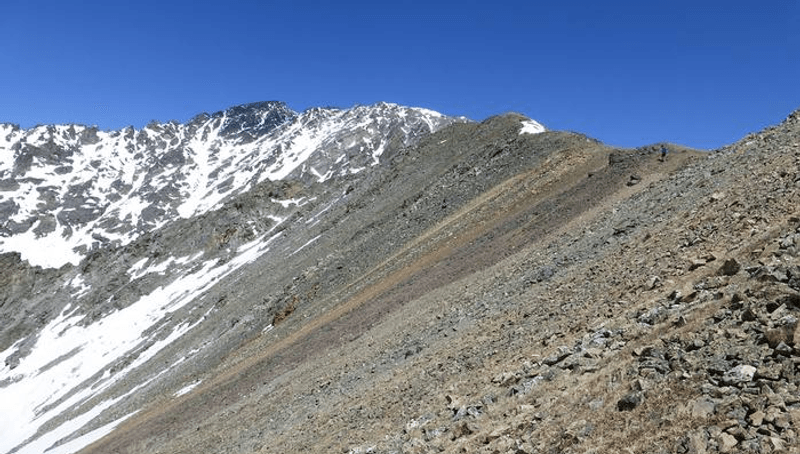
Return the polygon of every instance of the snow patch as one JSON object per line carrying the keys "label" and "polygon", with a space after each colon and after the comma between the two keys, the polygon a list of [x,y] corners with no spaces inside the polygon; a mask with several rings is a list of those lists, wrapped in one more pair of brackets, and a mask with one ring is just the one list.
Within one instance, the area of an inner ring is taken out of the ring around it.
{"label": "snow patch", "polygon": [[295,205],[299,207],[303,205],[309,201],[304,197],[297,199],[287,199],[283,200],[271,199],[272,202],[280,204],[283,208],[287,208],[292,205]]}
{"label": "snow patch", "polygon": [[[4,364],[0,369],[0,382],[10,383],[0,389],[0,426],[5,434],[0,439],[0,452],[7,452],[18,446],[22,448],[19,452],[42,452],[56,441],[78,430],[119,399],[114,399],[88,409],[76,410],[93,396],[97,395],[152,358],[200,323],[203,319],[169,328],[166,337],[164,330],[156,330],[148,338],[143,334],[162,322],[171,313],[190,303],[217,282],[237,269],[257,259],[268,249],[268,244],[281,234],[266,238],[277,225],[266,234],[240,247],[235,257],[220,267],[215,260],[204,262],[199,270],[191,273],[185,272],[170,283],[143,296],[135,303],[88,325],[78,324],[84,318],[66,310],[42,329],[30,353],[21,359],[15,370]],[[63,414],[69,414],[71,419],[56,430],[37,438],[32,438],[43,425]],[[1,353],[0,358],[12,354],[18,343]],[[172,258],[158,265],[188,260]],[[142,268],[145,263],[138,261],[132,269]],[[127,365],[120,369],[114,367],[121,361]],[[81,280],[73,280],[77,285]]]}
{"label": "snow patch", "polygon": [[188,393],[202,383],[202,380],[198,380],[194,382],[187,385],[174,393],[173,397],[179,397]]}
{"label": "snow patch", "polygon": [[[112,432],[117,426],[138,412],[137,410],[122,417],[61,445],[45,451],[46,454],[71,454],[75,453]],[[29,452],[33,454],[39,452],[35,446],[28,445],[17,453],[21,454]]]}
{"label": "snow patch", "polygon": [[91,286],[83,280],[83,275],[78,275],[70,281],[69,285],[74,290],[70,295],[73,300],[77,300],[84,296],[91,290]]}
{"label": "snow patch", "polygon": [[63,229],[55,231],[45,236],[37,237],[32,228],[25,232],[0,239],[0,248],[4,251],[19,251],[22,260],[27,260],[30,265],[46,268],[58,268],[68,263],[76,265],[83,259],[82,255],[73,250],[80,245],[80,239],[72,237],[64,237]]}
{"label": "snow patch", "polygon": [[317,235],[317,236],[313,238],[307,242],[299,248],[290,254],[288,255],[291,256],[299,252],[314,242],[321,237],[321,235]]}
{"label": "snow patch", "polygon": [[538,134],[546,131],[545,127],[539,123],[533,120],[527,120],[522,122],[522,127],[520,131],[520,135],[523,134]]}

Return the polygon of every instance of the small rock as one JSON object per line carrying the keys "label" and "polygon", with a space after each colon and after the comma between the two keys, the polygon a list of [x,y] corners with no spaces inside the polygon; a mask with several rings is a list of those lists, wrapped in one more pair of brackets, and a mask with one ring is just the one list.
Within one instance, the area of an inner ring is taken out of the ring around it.
{"label": "small rock", "polygon": [[784,452],[785,448],[785,444],[783,440],[779,437],[771,436],[769,439],[771,445],[774,452]]}
{"label": "small rock", "polygon": [[[403,445],[403,452],[411,454],[422,454],[428,452],[429,447],[427,445],[422,439],[418,438],[413,438]],[[453,439],[458,438],[457,436]]]}
{"label": "small rock", "polygon": [[681,452],[695,454],[706,454],[708,447],[708,437],[704,430],[697,430],[689,433],[679,441],[677,452]]}
{"label": "small rock", "polygon": [[579,441],[586,437],[593,429],[592,425],[587,423],[585,420],[577,420],[569,425],[569,427],[564,431],[564,436],[574,440]]}
{"label": "small rock", "polygon": [[793,425],[797,428],[800,427],[800,408],[791,408],[787,411],[789,411],[788,416]]}
{"label": "small rock", "polygon": [[764,421],[768,422],[769,423],[774,423],[776,420],[778,416],[782,414],[782,412],[778,407],[774,406],[769,406],[771,407],[768,407],[765,413]]}
{"label": "small rock", "polygon": [[727,433],[723,433],[718,436],[717,442],[719,447],[719,451],[722,453],[726,453],[730,452],[738,443],[737,439],[733,436]]}
{"label": "small rock", "polygon": [[773,423],[774,426],[782,430],[790,429],[791,425],[790,416],[785,413],[780,413],[775,416]]}
{"label": "small rock", "polygon": [[472,423],[462,422],[453,429],[451,433],[451,440],[455,440],[461,437],[471,435],[480,429]]}
{"label": "small rock", "polygon": [[487,443],[497,439],[506,434],[510,431],[510,427],[506,426],[500,426],[502,427],[495,428],[491,433],[486,436],[486,441]]}
{"label": "small rock", "polygon": [[771,348],[775,349],[779,344],[789,342],[789,334],[786,329],[780,328],[768,329],[764,334],[764,337],[767,342]]}
{"label": "small rock", "polygon": [[461,402],[460,401],[456,396],[450,395],[449,394],[444,396],[447,404],[447,407],[452,410],[456,410],[462,406]]}
{"label": "small rock", "polygon": [[491,381],[498,384],[502,387],[506,387],[510,386],[519,382],[520,378],[516,373],[510,372],[503,372],[497,376]]}
{"label": "small rock", "polygon": [[637,407],[642,401],[642,396],[638,393],[631,393],[621,398],[617,403],[617,407],[618,411],[631,411]]}
{"label": "small rock", "polygon": [[714,402],[706,398],[701,398],[693,402],[690,409],[690,413],[692,417],[705,419],[714,414],[716,406]]}
{"label": "small rock", "polygon": [[755,313],[752,309],[748,307],[742,313],[741,317],[742,321],[746,322],[750,321],[754,321],[758,319],[757,315]]}
{"label": "small rock", "polygon": [[647,289],[652,290],[656,288],[661,286],[661,279],[657,276],[651,276],[648,280],[646,285]]}
{"label": "small rock", "polygon": [[763,266],[755,269],[751,274],[752,277],[762,282],[788,282],[788,276],[782,270],[771,267]]}
{"label": "small rock", "polygon": [[779,355],[787,356],[791,356],[793,349],[783,342],[781,342],[774,348],[774,352]]}
{"label": "small rock", "polygon": [[782,369],[782,365],[779,363],[772,363],[770,364],[766,364],[759,367],[756,374],[755,373],[755,378],[767,379],[768,380],[775,381],[780,379]]}
{"label": "small rock", "polygon": [[584,350],[583,355],[586,358],[600,358],[603,356],[604,350],[599,348],[593,347],[591,347]]}
{"label": "small rock", "polygon": [[534,412],[536,408],[534,405],[526,404],[522,404],[517,407],[517,409],[518,413],[523,414],[532,413]]}
{"label": "small rock", "polygon": [[781,408],[785,408],[785,402],[781,395],[777,392],[773,392],[767,396],[767,401],[769,405]]}
{"label": "small rock", "polygon": [[750,424],[751,425],[755,427],[761,426],[763,422],[765,415],[766,414],[762,411],[757,411],[748,416],[748,420]]}
{"label": "small rock", "polygon": [[534,454],[536,451],[532,444],[528,442],[524,442],[517,447],[517,449],[516,453],[519,454]]}
{"label": "small rock", "polygon": [[724,374],[722,378],[722,382],[728,385],[737,385],[751,381],[756,371],[755,367],[748,365],[740,365],[731,369]]}
{"label": "small rock", "polygon": [[542,360],[542,363],[551,366],[556,364],[560,362],[569,356],[570,352],[569,348],[565,347],[560,347],[557,353],[547,357]]}
{"label": "small rock", "polygon": [[726,432],[733,436],[738,440],[745,440],[749,436],[748,431],[741,427],[737,425],[726,429]]}
{"label": "small rock", "polygon": [[701,259],[692,259],[690,262],[689,267],[689,271],[692,271],[697,269],[706,265],[706,261]]}
{"label": "small rock", "polygon": [[718,275],[732,276],[738,273],[742,267],[735,259],[731,258],[725,261],[718,271]]}

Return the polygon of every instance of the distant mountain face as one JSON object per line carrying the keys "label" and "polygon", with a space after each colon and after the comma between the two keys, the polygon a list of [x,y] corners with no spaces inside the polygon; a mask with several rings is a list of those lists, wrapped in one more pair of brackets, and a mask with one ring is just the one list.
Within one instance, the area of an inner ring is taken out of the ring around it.
{"label": "distant mountain face", "polygon": [[421,136],[463,119],[448,117],[429,110],[383,103],[347,109],[317,108],[298,113],[279,102],[264,102],[233,107],[213,114],[202,114],[185,123],[152,123],[141,129],[130,128],[108,132],[80,125],[39,126],[28,130],[6,124],[0,125],[0,252],[18,252],[33,265],[56,268],[68,263],[77,264],[90,251],[103,246],[124,245],[178,217],[187,218],[207,212],[265,180],[325,181],[331,177],[357,173],[378,163],[385,152],[414,144]]}

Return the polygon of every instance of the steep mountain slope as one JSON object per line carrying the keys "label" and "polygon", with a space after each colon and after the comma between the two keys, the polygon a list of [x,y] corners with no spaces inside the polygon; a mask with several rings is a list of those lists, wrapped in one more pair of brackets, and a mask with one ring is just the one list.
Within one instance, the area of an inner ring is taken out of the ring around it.
{"label": "steep mountain slope", "polygon": [[[521,136],[519,117],[494,118],[480,125],[456,125],[441,131],[376,175],[381,187],[395,188],[408,178],[410,195],[371,210],[357,203],[343,210],[335,243],[316,242],[304,250],[312,260],[281,293],[293,311],[271,330],[250,338],[215,368],[198,377],[203,381],[188,394],[163,399],[124,422],[117,431],[85,451],[96,452],[796,452],[799,402],[795,339],[800,297],[798,246],[800,242],[800,115],[795,114],[779,126],[707,155],[674,148],[666,162],[658,161],[657,147],[614,151],[581,136],[555,132]],[[414,168],[429,170],[421,187],[413,180]],[[244,282],[258,282],[258,265],[242,276]],[[449,165],[417,165],[444,154]],[[246,300],[253,296],[243,290],[234,296]]]}
{"label": "steep mountain slope", "polygon": [[[5,452],[75,452],[105,453],[284,452],[797,452],[800,423],[800,330],[800,113],[778,125],[709,154],[670,145],[669,159],[660,162],[656,146],[632,150],[615,150],[579,134],[547,131],[527,118],[511,114],[476,123],[454,122],[430,135],[413,134],[407,146],[399,138],[380,155],[380,164],[355,173],[351,164],[331,172],[311,154],[285,180],[252,181],[190,217],[175,219],[124,242],[96,246],[77,267],[29,268],[11,253],[1,257],[9,270],[0,274],[6,292],[0,311],[4,320],[0,408],[30,408],[30,414],[2,413]],[[41,388],[58,391],[26,407]],[[372,151],[361,152],[361,162],[371,163]],[[344,162],[331,153],[323,162]],[[174,219],[180,204],[168,204]],[[373,151],[386,141],[372,139]]]}
{"label": "steep mountain slope", "polygon": [[[0,356],[4,363],[0,373],[0,421],[4,427],[0,451],[41,452],[102,414],[116,414],[149,400],[166,377],[178,382],[187,371],[208,367],[195,357],[217,358],[239,344],[244,333],[269,327],[271,318],[253,319],[249,306],[218,311],[226,302],[216,292],[212,302],[209,290],[261,256],[269,255],[272,266],[286,262],[323,230],[313,219],[342,200],[347,184],[356,185],[369,173],[364,171],[419,140],[425,134],[459,120],[430,111],[385,104],[342,110],[316,108],[297,115],[278,103],[258,103],[198,117],[186,124],[149,125],[145,130],[104,133],[78,126],[37,128],[27,131],[7,126],[3,151],[6,217],[2,246],[8,253],[0,255],[4,265],[0,278]],[[149,369],[159,355],[168,355],[170,367]],[[282,286],[292,279],[278,270],[272,283]],[[273,312],[282,308],[264,300],[261,309]],[[41,231],[44,219],[54,219],[51,230]]]}

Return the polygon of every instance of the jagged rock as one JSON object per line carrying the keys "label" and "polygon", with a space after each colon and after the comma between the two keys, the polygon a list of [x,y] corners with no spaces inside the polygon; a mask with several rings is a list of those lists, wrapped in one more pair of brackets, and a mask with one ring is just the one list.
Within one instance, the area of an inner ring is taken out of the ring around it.
{"label": "jagged rock", "polygon": [[705,419],[709,417],[715,413],[716,405],[715,403],[707,398],[701,398],[694,401],[691,406],[690,410],[690,414],[692,417]]}
{"label": "jagged rock", "polygon": [[791,341],[790,335],[792,334],[786,328],[781,327],[767,330],[764,334],[765,339],[770,347],[774,349],[778,347],[779,344],[783,344],[787,343]]}
{"label": "jagged rock", "polygon": [[720,453],[727,453],[731,452],[735,448],[739,441],[733,436],[727,433],[723,433],[718,436],[717,441],[719,448]]}
{"label": "jagged rock", "polygon": [[741,266],[737,260],[733,258],[730,258],[725,261],[719,269],[718,272],[719,275],[728,276],[732,276],[736,274],[741,270]]}
{"label": "jagged rock", "polygon": [[558,352],[543,359],[542,363],[548,366],[552,366],[557,364],[562,361],[570,355],[572,351],[567,347],[563,346],[558,348]]}
{"label": "jagged rock", "polygon": [[768,439],[772,448],[773,452],[784,452],[786,448],[786,444],[781,438],[774,436],[769,436]]}
{"label": "jagged rock", "polygon": [[462,422],[457,424],[450,434],[451,440],[455,440],[462,437],[471,435],[479,431],[481,429],[473,423],[469,422]]}
{"label": "jagged rock", "polygon": [[761,426],[765,417],[765,413],[764,412],[759,410],[753,413],[748,416],[748,420],[751,425],[756,427]]}
{"label": "jagged rock", "polygon": [[628,186],[633,186],[637,184],[641,181],[641,177],[637,175],[633,174],[635,175],[631,175],[629,179],[626,184]]}
{"label": "jagged rock", "polygon": [[642,400],[642,395],[639,393],[630,393],[621,398],[617,403],[617,407],[618,411],[631,411],[641,404]]}
{"label": "jagged rock", "polygon": [[722,378],[722,382],[729,385],[737,385],[751,381],[756,372],[756,368],[750,365],[739,365],[725,372]]}
{"label": "jagged rock", "polygon": [[741,320],[747,322],[755,321],[759,319],[758,318],[757,314],[752,310],[753,309],[748,307],[742,312],[741,316]]}
{"label": "jagged rock", "polygon": [[697,269],[706,265],[706,260],[702,259],[692,259],[689,264],[689,271],[693,271]]}
{"label": "jagged rock", "polygon": [[783,270],[773,267],[761,266],[751,271],[749,270],[751,277],[760,281],[765,282],[788,282],[789,279],[787,275]]}
{"label": "jagged rock", "polygon": [[792,347],[788,346],[785,342],[781,341],[774,349],[774,353],[778,355],[789,356],[791,356],[794,350]]}
{"label": "jagged rock", "polygon": [[646,287],[648,290],[652,290],[656,288],[661,286],[661,279],[657,276],[652,276],[648,279]]}

